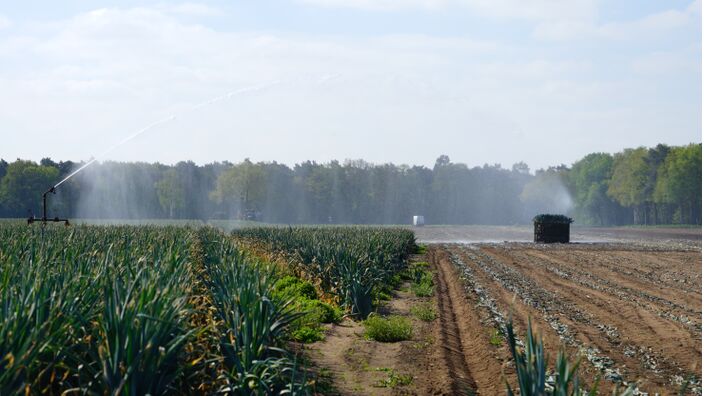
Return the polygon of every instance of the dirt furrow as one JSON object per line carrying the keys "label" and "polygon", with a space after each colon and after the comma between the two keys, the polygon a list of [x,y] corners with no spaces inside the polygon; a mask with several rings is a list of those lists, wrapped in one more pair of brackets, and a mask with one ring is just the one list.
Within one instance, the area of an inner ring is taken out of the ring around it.
{"label": "dirt furrow", "polygon": [[[505,313],[511,306],[518,313],[544,319],[537,326],[543,330],[547,349],[552,355],[562,342],[571,347],[573,353],[579,353],[607,379],[619,383],[626,380],[638,380],[640,389],[669,393],[692,373],[698,372],[698,357],[701,350],[701,340],[681,323],[676,323],[657,315],[653,307],[659,304],[682,309],[686,309],[659,297],[648,298],[649,293],[631,289],[629,294],[617,284],[606,280],[595,289],[590,288],[593,284],[582,284],[588,272],[574,270],[566,262],[558,269],[549,256],[539,260],[535,256],[523,254],[526,248],[505,248],[507,244],[484,244],[468,246],[448,246],[451,256],[473,271],[471,275],[478,283],[468,292],[476,294],[492,295],[496,306]],[[696,374],[691,388],[695,394],[700,394],[700,377]],[[511,300],[512,295],[523,304],[514,304]],[[601,259],[606,261],[610,256],[607,251]],[[602,392],[610,389],[602,384]],[[548,333],[558,336],[557,340]]]}
{"label": "dirt furrow", "polygon": [[683,261],[691,261],[687,269],[674,270],[675,267],[681,267],[682,263],[675,264],[663,254],[659,252],[625,251],[609,251],[608,260],[604,260],[604,253],[585,251],[574,251],[569,256],[547,251],[541,252],[555,260],[556,256],[570,265],[579,267],[585,270],[613,280],[622,285],[637,290],[646,290],[654,296],[669,300],[691,308],[696,311],[700,311],[697,307],[701,308],[701,273],[701,262],[694,259],[697,253],[681,254],[677,256]]}
{"label": "dirt furrow", "polygon": [[[510,308],[519,311],[521,307],[528,310],[528,314],[534,318],[542,318],[547,328],[542,331],[544,335],[550,333],[557,335],[557,340],[548,338],[547,345],[555,354],[562,344],[566,344],[583,354],[593,367],[603,372],[605,379],[618,383],[624,382],[624,377],[620,367],[614,367],[614,362],[602,350],[611,348],[608,344],[597,346],[604,343],[599,340],[598,331],[592,333],[592,338],[585,339],[586,334],[580,335],[575,329],[581,326],[589,326],[593,320],[590,314],[581,311],[573,304],[558,299],[556,295],[542,288],[528,278],[521,276],[518,272],[483,254],[479,249],[459,249],[459,253],[464,260],[475,265],[490,279],[495,283],[497,287],[513,294],[522,305],[503,306],[506,311]],[[536,323],[540,328],[543,323]],[[504,304],[508,303],[504,297]]]}
{"label": "dirt furrow", "polygon": [[458,275],[449,260],[446,252],[433,246],[429,253],[430,262],[436,269],[437,296],[439,317],[441,326],[441,342],[443,346],[445,362],[451,374],[453,393],[459,395],[474,394],[494,395],[506,392],[502,381],[502,365],[489,341],[489,333],[482,325],[478,313],[469,306],[464,289],[458,278]]}
{"label": "dirt furrow", "polygon": [[[604,350],[610,350],[609,356],[614,359],[616,364],[629,363],[627,358],[639,358],[642,368],[632,367],[629,371],[638,375],[644,368],[670,381],[677,376],[687,376],[692,369],[687,366],[701,354],[701,345],[697,340],[697,335],[689,331],[683,324],[671,321],[654,314],[626,298],[621,298],[604,289],[594,290],[586,287],[579,282],[578,276],[567,274],[563,277],[550,272],[540,263],[534,263],[509,255],[501,248],[485,247],[484,250],[505,262],[509,262],[526,277],[555,295],[558,300],[565,301],[590,315],[589,322],[579,323],[593,328],[579,327],[578,336],[589,334],[592,342]],[[594,337],[599,337],[604,340],[595,340]]]}
{"label": "dirt furrow", "polygon": [[580,266],[556,257],[531,250],[520,252],[506,250],[496,247],[487,247],[486,250],[502,257],[508,262],[521,267],[532,275],[534,270],[541,269],[547,271],[542,277],[558,277],[580,286],[587,292],[591,291],[599,295],[610,295],[612,299],[616,299],[614,309],[621,307],[625,304],[630,304],[636,309],[643,309],[649,311],[663,319],[677,324],[677,329],[684,328],[693,335],[701,334],[701,312],[643,290],[652,290],[645,286],[623,281],[617,276],[603,275],[595,270],[590,271],[580,270]]}
{"label": "dirt furrow", "polygon": [[[465,284],[465,293],[469,294],[471,299],[476,300],[476,308],[484,313],[483,326],[504,332],[510,311],[512,313],[514,326],[519,334],[523,334],[528,325],[528,318],[539,318],[543,314],[529,305],[516,303],[515,294],[505,288],[488,274],[475,262],[464,257],[462,248],[450,245],[442,247],[447,250],[449,258],[458,271]],[[551,356],[555,356],[561,347],[561,340],[547,322],[533,320],[533,327],[538,333],[543,335],[546,351]],[[514,369],[512,363],[503,365],[508,371],[509,382],[515,385]],[[507,361],[510,353],[502,340],[502,350],[496,355],[503,355]],[[518,340],[519,346],[523,343]],[[593,372],[589,377],[593,376]]]}

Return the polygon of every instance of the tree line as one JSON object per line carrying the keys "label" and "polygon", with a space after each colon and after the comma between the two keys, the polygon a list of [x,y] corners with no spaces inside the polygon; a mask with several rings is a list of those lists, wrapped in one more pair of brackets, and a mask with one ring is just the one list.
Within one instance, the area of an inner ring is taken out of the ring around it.
{"label": "tree line", "polygon": [[[592,225],[655,224],[701,224],[701,144],[670,146],[661,144],[652,148],[626,149],[616,154],[600,153],[589,154],[570,166],[561,165],[531,172],[526,163],[520,162],[507,169],[497,164],[473,167],[453,162],[446,156],[440,156],[433,167],[369,163],[361,160],[323,163],[308,161],[290,167],[276,162],[253,162],[247,159],[239,163],[217,162],[200,166],[188,161],[175,164],[103,162],[92,165],[59,187],[56,194],[49,197],[49,214],[79,218],[159,219],[245,219],[276,223],[407,224],[414,215],[424,215],[429,224],[526,224],[538,213],[564,213],[574,217],[578,223]],[[56,162],[46,157],[38,163],[19,159],[11,163],[0,159],[0,217],[27,217],[29,213],[41,215],[41,193],[82,164],[69,161]]]}

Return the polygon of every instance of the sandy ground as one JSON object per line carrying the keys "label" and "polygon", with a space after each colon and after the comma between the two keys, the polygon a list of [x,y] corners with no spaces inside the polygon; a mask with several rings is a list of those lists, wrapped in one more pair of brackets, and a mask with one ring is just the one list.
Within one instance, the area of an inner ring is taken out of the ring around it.
{"label": "sandy ground", "polygon": [[[439,319],[431,322],[424,322],[413,316],[410,311],[412,307],[418,304],[436,304],[436,297],[416,297],[409,289],[409,283],[394,292],[393,300],[384,303],[379,309],[381,315],[400,315],[409,319],[413,326],[413,335],[410,340],[391,343],[384,343],[365,339],[363,324],[346,318],[342,323],[328,326],[325,340],[305,346],[306,355],[314,362],[317,371],[330,379],[334,389],[324,393],[338,395],[452,395],[450,384],[452,380],[444,359],[444,349],[438,348],[441,331]],[[391,386],[389,381],[394,377],[411,376],[410,383]],[[415,255],[411,260],[420,261],[425,260],[425,256]]]}

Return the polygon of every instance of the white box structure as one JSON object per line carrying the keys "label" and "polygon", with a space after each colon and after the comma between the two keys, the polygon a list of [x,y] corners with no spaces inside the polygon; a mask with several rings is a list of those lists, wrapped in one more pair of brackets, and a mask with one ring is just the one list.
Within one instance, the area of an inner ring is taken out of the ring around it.
{"label": "white box structure", "polygon": [[424,216],[420,215],[414,215],[413,218],[413,225],[416,226],[423,226],[425,225]]}

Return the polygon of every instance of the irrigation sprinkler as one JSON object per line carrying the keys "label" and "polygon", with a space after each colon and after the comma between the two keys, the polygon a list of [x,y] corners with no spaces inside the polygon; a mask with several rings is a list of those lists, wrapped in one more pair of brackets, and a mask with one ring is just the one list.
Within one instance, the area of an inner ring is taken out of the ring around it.
{"label": "irrigation sprinkler", "polygon": [[[69,220],[56,217],[50,219],[47,215],[47,209],[46,200],[49,193],[56,194],[56,188],[71,178],[75,175],[105,156],[117,148],[155,127],[172,121],[176,119],[175,114],[155,122],[139,130],[106,150],[99,157],[94,157],[47,190],[42,196],[43,204],[43,209],[42,218],[37,218],[31,211],[27,221],[28,225],[40,221],[43,227],[49,222],[64,222],[66,226],[70,225]],[[281,83],[281,81],[275,80],[271,82],[242,88],[211,99],[196,105],[185,111],[181,114],[201,109],[200,108],[250,92],[256,92]]]}
{"label": "irrigation sprinkler", "polygon": [[56,194],[56,189],[58,184],[49,188],[42,196],[43,207],[42,212],[42,218],[37,218],[32,214],[27,218],[27,223],[31,225],[35,222],[41,222],[42,226],[45,226],[49,222],[64,222],[65,226],[69,226],[70,224],[68,219],[62,219],[58,217],[50,218],[47,215],[47,195],[50,193]]}

